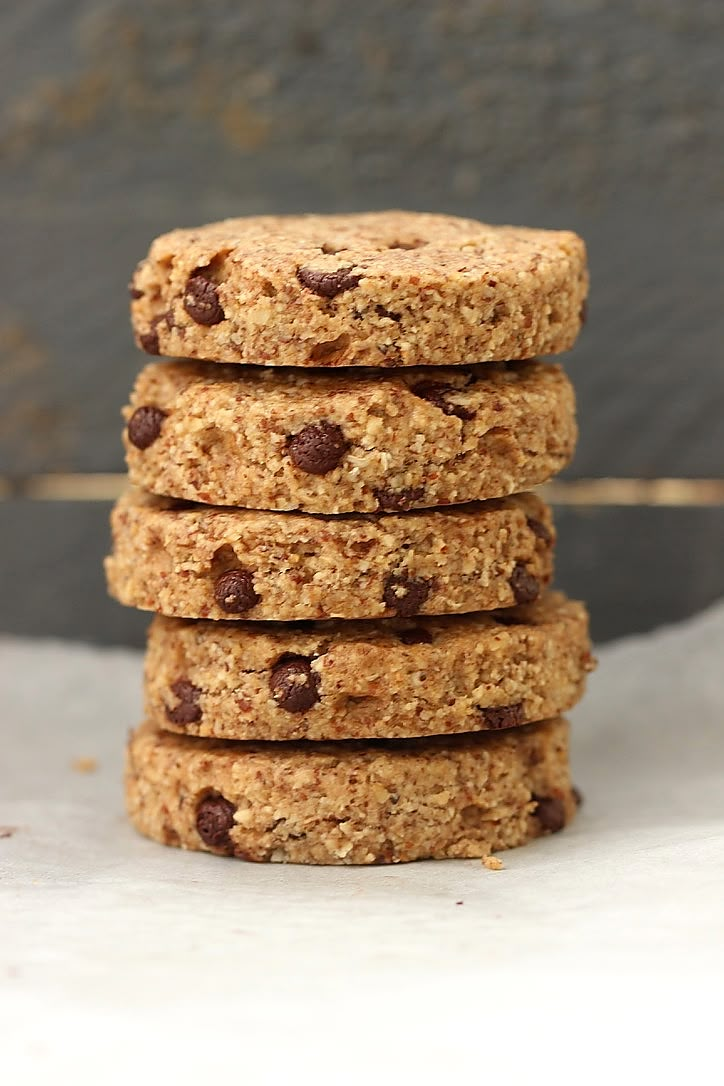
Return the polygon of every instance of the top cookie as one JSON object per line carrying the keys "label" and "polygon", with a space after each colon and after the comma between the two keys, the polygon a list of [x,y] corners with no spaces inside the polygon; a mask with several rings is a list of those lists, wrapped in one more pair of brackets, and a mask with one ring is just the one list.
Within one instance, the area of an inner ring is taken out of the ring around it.
{"label": "top cookie", "polygon": [[265,216],[228,220],[193,229],[175,230],[156,239],[130,285],[132,322],[138,344],[150,354],[264,365],[397,367],[527,359],[570,349],[580,329],[588,283],[584,242],[574,233],[490,225],[450,216],[393,211],[352,215]]}

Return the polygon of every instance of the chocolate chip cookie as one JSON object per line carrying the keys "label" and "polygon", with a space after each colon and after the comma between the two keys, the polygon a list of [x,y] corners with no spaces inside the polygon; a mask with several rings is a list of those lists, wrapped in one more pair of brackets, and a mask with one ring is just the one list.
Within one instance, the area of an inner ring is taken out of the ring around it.
{"label": "chocolate chip cookie", "polygon": [[333,373],[187,362],[149,364],[140,374],[126,416],[125,444],[131,481],[154,493],[211,504],[324,513],[398,511],[499,497],[542,483],[562,469],[573,455],[576,437],[574,389],[559,366],[540,363],[504,363],[429,370],[412,369],[381,373],[340,371]]}
{"label": "chocolate chip cookie", "polygon": [[487,610],[534,601],[552,580],[554,533],[549,508],[531,493],[437,510],[332,516],[258,511],[201,506],[130,491],[118,501],[112,515],[113,555],[105,561],[110,594],[124,604],[170,616],[190,618],[276,620],[397,617]]}
{"label": "chocolate chip cookie", "polygon": [[499,611],[433,618],[296,624],[232,623],[156,618],[150,628],[145,670],[146,717],[157,727],[201,737],[253,740],[396,738],[506,729],[562,714],[582,697],[587,673],[594,667],[585,606],[552,592],[534,603]]}
{"label": "chocolate chip cookie", "polygon": [[135,273],[130,287],[132,321],[139,346],[149,353],[259,365],[396,367],[453,365],[527,358],[569,350],[581,327],[588,283],[584,243],[574,233],[492,225],[444,215],[391,211],[352,215],[269,216],[233,219],[191,229],[175,230],[156,239]]}
{"label": "chocolate chip cookie", "polygon": [[332,744],[223,742],[169,734],[145,724],[130,739],[127,756],[126,795],[129,817],[140,832],[165,844],[257,861],[315,864],[368,864],[397,863],[426,858],[477,858],[563,829],[577,808],[569,777],[567,721],[559,718],[501,733],[373,742],[340,742]]}

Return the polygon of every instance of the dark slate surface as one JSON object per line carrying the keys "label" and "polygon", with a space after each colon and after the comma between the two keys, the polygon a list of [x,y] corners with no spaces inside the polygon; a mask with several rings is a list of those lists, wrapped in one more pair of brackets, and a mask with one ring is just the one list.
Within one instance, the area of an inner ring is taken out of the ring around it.
{"label": "dark slate surface", "polygon": [[448,210],[485,218],[578,228],[590,244],[593,284],[590,326],[569,362],[580,396],[582,439],[574,475],[720,475],[724,459],[719,421],[724,405],[721,284],[724,81],[719,76],[724,7],[718,0],[510,0],[336,4],[314,0],[278,0],[272,9],[258,3],[124,0],[25,0],[0,11],[0,151],[3,163],[0,221],[5,253],[0,300],[1,376],[0,472],[118,469],[118,409],[142,360],[130,346],[124,289],[129,272],[156,232],[229,214],[394,206]]}
{"label": "dark slate surface", "polygon": [[[593,284],[589,326],[567,363],[578,387],[582,437],[572,476],[723,476],[724,472],[721,259],[724,234],[721,48],[724,5],[717,0],[369,0],[363,5],[320,0],[200,4],[193,0],[28,0],[0,5],[0,283],[0,474],[120,470],[119,409],[143,360],[130,344],[125,287],[130,270],[157,232],[233,214],[402,206],[579,230],[589,242]],[[560,514],[563,582],[591,600],[600,637],[689,613],[722,591],[722,510],[603,510],[596,513],[566,510]],[[0,502],[0,628],[138,643],[145,619],[104,601],[98,563],[105,547],[105,507]]]}
{"label": "dark slate surface", "polygon": [[[640,508],[566,509],[555,510],[559,533],[557,581],[570,595],[589,600],[596,639],[605,640],[631,631],[643,631],[698,611],[724,593],[724,509],[681,510]],[[0,537],[3,541],[3,561],[0,570],[0,630],[21,634],[68,637],[105,643],[141,645],[148,616],[122,607],[106,598],[100,562],[106,550],[108,506],[104,503],[75,504],[11,501],[0,503]]]}

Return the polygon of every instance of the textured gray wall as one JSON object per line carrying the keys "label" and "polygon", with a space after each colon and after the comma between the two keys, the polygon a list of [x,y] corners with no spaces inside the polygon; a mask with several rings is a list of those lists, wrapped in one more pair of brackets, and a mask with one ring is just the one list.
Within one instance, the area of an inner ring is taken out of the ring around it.
{"label": "textured gray wall", "polygon": [[[0,10],[0,154],[2,158],[0,337],[0,475],[12,478],[18,494],[28,473],[121,471],[118,410],[143,359],[132,348],[127,321],[126,277],[154,234],[170,227],[241,213],[399,206],[446,210],[488,219],[577,228],[589,242],[593,281],[589,325],[567,364],[579,390],[582,445],[570,476],[722,477],[724,389],[721,252],[724,239],[724,82],[721,77],[724,4],[717,0],[495,0],[241,3],[224,0],[25,0]],[[569,510],[561,550],[561,582],[598,599],[597,629],[607,635],[678,616],[723,592],[721,510],[602,510],[591,516]],[[5,578],[1,627],[114,640],[138,637],[136,617],[111,613],[97,590],[84,592],[85,572],[104,550],[104,508],[16,501],[0,503],[0,577]],[[19,592],[17,571],[35,569]]]}

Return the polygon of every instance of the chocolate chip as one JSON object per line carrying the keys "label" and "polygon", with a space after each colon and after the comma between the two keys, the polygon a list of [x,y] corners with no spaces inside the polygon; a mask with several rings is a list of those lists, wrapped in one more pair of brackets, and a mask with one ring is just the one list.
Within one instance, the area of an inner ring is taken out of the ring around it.
{"label": "chocolate chip", "polygon": [[134,300],[138,300],[144,296],[144,292],[134,287],[131,282],[128,286],[129,297]]}
{"label": "chocolate chip", "polygon": [[305,712],[320,700],[318,690],[319,676],[312,670],[310,658],[300,655],[286,654],[272,669],[269,684],[273,698],[282,709],[295,713]]}
{"label": "chocolate chip", "polygon": [[580,790],[576,786],[572,786],[572,796],[577,808],[579,807],[584,803],[584,798]]}
{"label": "chocolate chip", "polygon": [[377,500],[379,509],[385,511],[403,511],[408,510],[424,496],[424,485],[410,487],[395,491],[389,488],[376,489],[374,493]]}
{"label": "chocolate chip", "polygon": [[405,645],[428,644],[432,643],[433,637],[430,631],[422,627],[415,627],[398,632],[397,635],[400,641]]}
{"label": "chocolate chip", "polygon": [[581,325],[585,325],[588,315],[588,307],[587,300],[584,300],[581,305],[579,315],[579,320]]}
{"label": "chocolate chip", "polygon": [[187,314],[198,324],[206,326],[216,325],[225,319],[225,315],[219,301],[217,288],[209,279],[204,276],[202,269],[196,269],[189,278],[185,287],[183,306]]}
{"label": "chocolate chip", "polygon": [[527,517],[527,524],[529,528],[537,538],[541,539],[545,544],[551,544],[553,540],[552,534],[546,525],[538,519],[531,517]]}
{"label": "chocolate chip", "polygon": [[540,594],[540,584],[536,577],[531,574],[522,562],[517,562],[509,581],[516,603],[520,604],[524,604],[532,602],[536,600]]}
{"label": "chocolate chip", "polygon": [[139,343],[142,349],[148,354],[158,356],[160,353],[160,346],[158,333],[155,327],[146,332],[139,334]]}
{"label": "chocolate chip", "polygon": [[534,814],[544,830],[555,833],[563,829],[566,823],[566,811],[562,800],[554,797],[540,797],[533,794],[532,799],[537,804]]}
{"label": "chocolate chip", "polygon": [[225,612],[235,614],[246,612],[256,605],[261,599],[254,589],[252,574],[244,570],[230,570],[218,577],[214,586],[214,596],[219,607]]}
{"label": "chocolate chip", "polygon": [[411,393],[431,403],[448,416],[454,416],[464,421],[474,418],[476,412],[461,405],[448,402],[446,397],[459,391],[453,386],[433,381],[424,381],[411,386]]}
{"label": "chocolate chip", "polygon": [[515,727],[525,723],[525,717],[522,702],[506,706],[478,708],[487,727],[492,730],[500,730]]}
{"label": "chocolate chip", "polygon": [[173,709],[166,707],[166,716],[170,722],[180,725],[185,725],[197,722],[202,718],[202,711],[198,701],[202,691],[188,680],[182,679],[171,684],[170,690],[178,700],[178,704]]}
{"label": "chocolate chip", "polygon": [[324,421],[306,426],[297,433],[289,437],[287,444],[290,457],[295,466],[308,474],[323,475],[333,470],[339,463],[349,448],[342,429],[336,424]]}
{"label": "chocolate chip", "polygon": [[127,425],[127,432],[129,440],[134,446],[141,450],[145,450],[159,437],[163,423],[166,417],[166,413],[156,406],[145,405],[136,409],[131,416]]}
{"label": "chocolate chip", "polygon": [[353,273],[352,267],[348,266],[330,272],[320,271],[305,267],[298,268],[296,274],[300,283],[319,296],[331,299],[348,290],[356,287],[359,283],[362,275]]}
{"label": "chocolate chip", "polygon": [[222,849],[230,849],[232,845],[228,835],[234,825],[235,805],[219,793],[214,791],[209,793],[199,801],[196,812],[196,829],[204,843],[213,848]]}
{"label": "chocolate chip", "polygon": [[386,578],[383,595],[383,600],[387,607],[394,611],[401,617],[410,617],[418,613],[426,601],[432,588],[432,582],[426,579],[412,578],[403,572],[402,574],[391,574]]}

